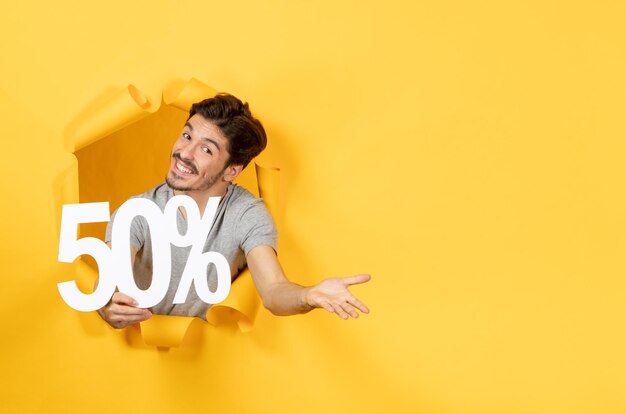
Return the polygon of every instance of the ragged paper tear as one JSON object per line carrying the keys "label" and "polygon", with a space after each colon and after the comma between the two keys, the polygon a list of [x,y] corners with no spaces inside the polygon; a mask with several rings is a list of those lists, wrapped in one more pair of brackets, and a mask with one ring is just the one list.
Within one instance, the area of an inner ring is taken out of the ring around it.
{"label": "ragged paper tear", "polygon": [[146,345],[164,348],[179,347],[192,323],[195,318],[191,317],[167,315],[153,315],[148,320],[141,322],[140,327],[142,337]]}
{"label": "ragged paper tear", "polygon": [[73,133],[74,151],[81,149],[100,139],[141,119],[158,110],[160,102],[155,105],[150,103],[146,97],[134,85],[129,85],[128,87],[112,95],[109,100],[102,104],[97,109],[93,109],[89,114],[82,117],[75,123]]}
{"label": "ragged paper tear", "polygon": [[[127,198],[146,190],[146,182],[159,183],[167,170],[159,165],[161,155],[151,155],[157,151],[168,153],[174,136],[164,138],[162,143],[158,137],[167,128],[180,129],[192,104],[216,94],[214,89],[194,78],[163,91],[163,104],[149,101],[144,94],[132,85],[111,94],[95,108],[75,120],[68,131],[71,150],[78,160],[58,181],[60,185],[57,190],[63,203],[76,203],[78,195],[81,202],[110,201],[112,211]],[[210,308],[206,319],[215,326],[236,322],[242,332],[246,332],[252,329],[260,304],[260,299],[247,269],[233,282],[228,298],[223,302]],[[145,344],[161,347],[179,347],[194,317],[154,315],[140,326]],[[278,207],[278,170],[258,167],[256,171],[260,194],[276,221],[279,222]],[[80,272],[84,279],[85,265],[95,270],[93,262],[79,259],[73,265],[74,276]],[[101,237],[104,224],[91,230],[89,225],[81,225],[80,234]],[[148,172],[128,174],[128,169],[138,164]],[[132,177],[142,174],[141,183]],[[146,142],[132,142],[147,138]]]}
{"label": "ragged paper tear", "polygon": [[[253,327],[260,304],[260,299],[255,287],[249,270],[245,269],[232,284],[231,292],[226,300],[209,308],[206,317],[207,321],[213,325],[219,326],[221,324],[236,323],[242,332],[249,332]],[[279,210],[280,173],[279,169],[262,167],[255,163],[259,194],[275,221],[277,226],[283,220]]]}

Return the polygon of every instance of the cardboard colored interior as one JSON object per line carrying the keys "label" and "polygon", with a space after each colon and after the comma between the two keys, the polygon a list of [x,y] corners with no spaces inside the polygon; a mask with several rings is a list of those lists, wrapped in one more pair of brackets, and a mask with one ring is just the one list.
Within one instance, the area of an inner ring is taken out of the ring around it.
{"label": "cardboard colored interior", "polygon": [[[173,92],[169,92],[168,98],[176,102],[179,107],[164,103],[151,113],[141,111],[152,107],[138,89],[130,86],[102,105],[96,113],[87,115],[75,123],[78,127],[75,148],[79,148],[75,153],[78,163],[79,199],[81,203],[109,201],[111,212],[118,208],[129,196],[141,193],[163,180],[168,168],[172,144],[187,119],[190,103],[215,93],[211,88],[192,78]],[[242,331],[247,332],[252,329],[260,301],[247,270],[236,277],[227,300],[208,312],[207,319],[211,324],[217,326],[228,322],[237,323]],[[142,322],[140,332],[146,344],[164,348],[180,345],[190,328],[201,329],[202,324],[191,324],[193,317],[170,317],[163,314]],[[270,212],[277,218],[278,170],[252,166],[236,181],[258,195],[260,191],[269,201]],[[85,255],[82,259],[89,267],[77,264],[76,280],[83,291],[90,292],[97,277],[97,266],[91,257]],[[92,237],[103,239],[107,223],[88,223],[80,225],[80,237]],[[187,346],[200,346],[192,343],[187,342]],[[256,181],[257,171],[262,179]]]}

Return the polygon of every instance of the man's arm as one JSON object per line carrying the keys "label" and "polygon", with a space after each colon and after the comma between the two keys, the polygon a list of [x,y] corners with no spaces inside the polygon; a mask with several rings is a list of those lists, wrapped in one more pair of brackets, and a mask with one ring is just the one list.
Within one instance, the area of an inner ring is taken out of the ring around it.
{"label": "man's arm", "polygon": [[365,274],[344,278],[336,278],[326,279],[314,286],[305,287],[292,283],[286,278],[274,251],[270,246],[261,245],[254,248],[248,253],[247,258],[248,267],[252,275],[253,280],[266,308],[276,315],[289,315],[308,312],[314,308],[323,308],[331,313],[335,313],[343,319],[347,319],[351,316],[357,319],[358,315],[356,308],[365,314],[369,312],[368,308],[349,292],[348,287],[354,284],[364,283],[370,280],[370,276]]}
{"label": "man's arm", "polygon": [[[127,295],[116,290],[108,304],[96,312],[110,325],[114,328],[119,329],[123,328],[129,325],[144,321],[150,318],[152,314],[148,309],[136,308],[137,303],[134,299]],[[135,257],[137,252],[135,248],[131,246],[131,263],[134,263]],[[110,249],[110,242],[107,243]]]}

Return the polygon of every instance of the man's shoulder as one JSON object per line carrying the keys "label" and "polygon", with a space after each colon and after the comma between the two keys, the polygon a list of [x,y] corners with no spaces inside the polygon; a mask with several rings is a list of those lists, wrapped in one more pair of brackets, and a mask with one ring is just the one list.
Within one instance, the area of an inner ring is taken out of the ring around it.
{"label": "man's shoulder", "polygon": [[229,190],[229,199],[234,200],[228,203],[225,214],[224,227],[227,228],[232,225],[229,231],[233,234],[239,245],[246,255],[255,247],[259,245],[267,245],[276,250],[277,231],[273,220],[262,199],[258,198],[242,187],[234,185]]}
{"label": "man's shoulder", "polygon": [[232,213],[240,215],[252,209],[253,210],[259,209],[265,210],[265,206],[262,199],[258,198],[245,188],[232,183],[227,194],[227,204],[226,209]]}
{"label": "man's shoulder", "polygon": [[231,184],[229,189],[231,193],[229,199],[231,202],[244,204],[249,203],[256,203],[259,199],[253,195],[250,191],[236,184]]}

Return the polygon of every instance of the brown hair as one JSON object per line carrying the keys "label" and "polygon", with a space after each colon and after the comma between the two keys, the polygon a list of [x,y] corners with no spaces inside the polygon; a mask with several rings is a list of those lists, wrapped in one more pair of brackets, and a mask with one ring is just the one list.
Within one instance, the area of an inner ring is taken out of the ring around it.
{"label": "brown hair", "polygon": [[232,95],[224,93],[220,93],[214,97],[206,99],[192,105],[189,114],[189,119],[196,113],[218,126],[223,134],[227,138],[229,158],[226,165],[241,165],[245,168],[251,160],[263,151],[268,143],[265,131],[260,121],[252,116],[248,105]]}

